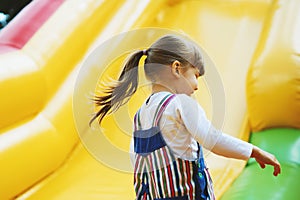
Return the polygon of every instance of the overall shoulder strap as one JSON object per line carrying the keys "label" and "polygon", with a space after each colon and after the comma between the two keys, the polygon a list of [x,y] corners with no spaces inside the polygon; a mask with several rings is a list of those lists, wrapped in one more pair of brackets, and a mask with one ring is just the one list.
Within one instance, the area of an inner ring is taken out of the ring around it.
{"label": "overall shoulder strap", "polygon": [[162,114],[166,108],[167,106],[170,102],[175,96],[175,94],[169,94],[165,96],[160,102],[156,110],[153,120],[153,126],[158,126],[159,121],[162,115]]}
{"label": "overall shoulder strap", "polygon": [[[156,111],[154,116],[152,125],[155,126],[157,126],[161,116],[166,107],[169,103],[175,96],[175,94],[168,94],[162,99],[157,107]],[[141,128],[140,112],[140,108],[135,115],[134,118],[134,130],[136,131],[141,129],[142,127]]]}
{"label": "overall shoulder strap", "polygon": [[199,166],[202,170],[206,167],[205,164],[203,154],[203,150],[201,145],[197,142],[198,148],[198,153],[197,151],[198,155],[198,160]]}
{"label": "overall shoulder strap", "polygon": [[136,113],[134,117],[134,130],[136,131],[141,129],[140,113],[140,108]]}

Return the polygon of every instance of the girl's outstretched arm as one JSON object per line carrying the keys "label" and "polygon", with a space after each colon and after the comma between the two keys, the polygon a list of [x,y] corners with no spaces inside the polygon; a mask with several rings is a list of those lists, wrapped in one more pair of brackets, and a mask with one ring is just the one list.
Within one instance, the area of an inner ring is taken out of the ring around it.
{"label": "girl's outstretched arm", "polygon": [[232,158],[236,159],[247,160],[251,157],[256,159],[256,160],[263,169],[266,165],[270,165],[274,167],[274,176],[276,176],[280,173],[281,169],[280,164],[275,156],[265,151],[250,143],[246,142],[217,130],[206,117],[204,110],[201,107],[195,100],[185,95],[177,95],[177,98],[182,106],[179,110],[182,119],[188,131],[193,134],[193,137],[198,141],[200,145],[216,154],[226,157]]}
{"label": "girl's outstretched arm", "polygon": [[281,173],[281,167],[279,162],[274,155],[271,154],[261,149],[256,146],[253,145],[253,148],[251,156],[252,158],[256,158],[255,159],[261,167],[261,168],[265,168],[265,165],[270,165],[274,167],[274,170],[273,175],[276,176]]}

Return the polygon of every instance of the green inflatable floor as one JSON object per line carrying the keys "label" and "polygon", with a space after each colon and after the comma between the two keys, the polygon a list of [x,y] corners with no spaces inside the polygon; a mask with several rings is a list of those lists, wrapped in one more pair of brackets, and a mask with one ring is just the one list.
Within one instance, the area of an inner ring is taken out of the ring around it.
{"label": "green inflatable floor", "polygon": [[247,165],[239,177],[234,182],[230,188],[225,192],[221,199],[222,200],[300,200],[300,129],[270,129],[254,133],[251,135],[250,142],[259,147],[276,155],[281,164],[282,169],[281,174],[276,177],[273,176],[273,167],[266,167],[265,169],[261,169],[254,159],[250,159]]}

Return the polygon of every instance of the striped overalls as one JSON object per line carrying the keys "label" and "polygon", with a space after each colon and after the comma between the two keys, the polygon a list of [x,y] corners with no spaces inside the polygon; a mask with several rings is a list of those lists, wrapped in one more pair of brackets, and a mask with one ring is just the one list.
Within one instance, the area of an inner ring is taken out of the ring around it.
{"label": "striped overalls", "polygon": [[136,114],[134,118],[135,131],[134,132],[134,150],[136,154],[135,156],[134,177],[134,184],[137,200],[154,200],[158,199],[173,200],[211,200],[215,199],[214,196],[210,177],[204,162],[202,150],[201,146],[198,143],[198,159],[194,161],[185,160],[178,158],[173,155],[172,150],[167,145],[164,140],[158,124],[163,112],[168,104],[176,95],[168,94],[162,99],[157,108],[153,120],[153,126],[149,129],[143,130],[141,126],[140,115],[140,109]]}

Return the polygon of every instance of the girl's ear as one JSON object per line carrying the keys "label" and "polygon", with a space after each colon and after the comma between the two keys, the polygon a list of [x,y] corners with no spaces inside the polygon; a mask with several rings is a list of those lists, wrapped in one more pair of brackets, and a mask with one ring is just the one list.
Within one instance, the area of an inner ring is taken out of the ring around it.
{"label": "girl's ear", "polygon": [[181,63],[177,60],[176,60],[172,63],[171,68],[172,74],[177,78],[181,77],[180,76],[180,70],[179,70]]}

